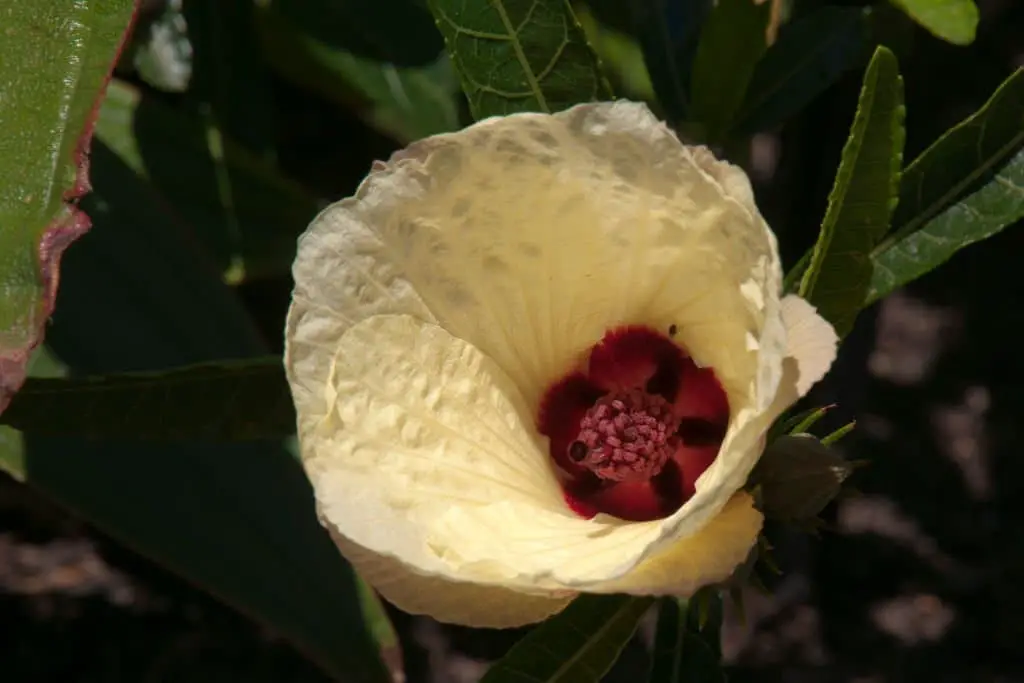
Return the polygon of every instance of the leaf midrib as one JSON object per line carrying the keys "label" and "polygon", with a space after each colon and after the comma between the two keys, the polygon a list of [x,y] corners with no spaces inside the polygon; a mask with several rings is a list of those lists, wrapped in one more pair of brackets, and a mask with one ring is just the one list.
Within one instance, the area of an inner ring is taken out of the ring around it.
{"label": "leaf midrib", "polygon": [[591,647],[595,642],[599,642],[607,632],[617,625],[624,615],[636,602],[637,598],[631,598],[618,609],[601,627],[594,631],[589,639],[546,680],[550,683],[561,680],[561,677],[567,673],[585,654],[589,653]]}
{"label": "leaf midrib", "polygon": [[[854,172],[859,163],[864,144],[873,116],[873,110],[879,78],[878,69],[874,74],[870,89],[865,85],[864,91],[866,96],[860,105],[865,113],[862,129],[855,131],[850,140],[852,162],[849,167],[849,171],[836,187],[838,191],[834,199],[830,197],[829,205],[822,223],[822,238],[813,250],[811,260],[800,283],[799,292],[800,296],[806,296],[815,289],[820,273],[821,267],[828,255],[829,249],[834,238],[837,225],[846,206],[845,200],[853,182]],[[854,128],[858,122],[855,114]]]}
{"label": "leaf midrib", "polygon": [[[953,206],[952,202],[966,189],[1000,163],[1013,154],[1018,146],[1024,146],[1024,129],[1023,129],[1008,142],[1000,147],[995,154],[989,155],[987,162],[975,167],[973,171],[952,186],[937,199],[882,241],[871,251],[870,258],[875,259],[897,243],[915,233],[922,224],[930,221]],[[904,176],[913,169],[916,164],[921,162],[923,155],[908,168]]]}
{"label": "leaf midrib", "polygon": [[518,32],[513,25],[502,0],[489,0],[499,16],[508,34],[512,47],[523,70],[531,91],[537,100],[539,109],[546,113],[552,113],[540,88],[540,84],[527,59],[519,38]]}

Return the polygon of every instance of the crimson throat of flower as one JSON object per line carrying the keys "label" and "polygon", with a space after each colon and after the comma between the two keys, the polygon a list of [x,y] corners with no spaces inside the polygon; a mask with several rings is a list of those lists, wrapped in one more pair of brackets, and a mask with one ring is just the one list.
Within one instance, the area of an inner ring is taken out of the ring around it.
{"label": "crimson throat of flower", "polygon": [[571,372],[550,387],[542,401],[538,419],[538,430],[550,439],[550,456],[558,470],[568,506],[585,519],[602,512],[628,521],[647,521],[670,516],[694,494],[696,480],[715,460],[728,425],[729,409],[726,394],[711,368],[700,368],[674,340],[674,325],[667,336],[647,327],[632,326],[611,330],[591,349],[586,370]]}

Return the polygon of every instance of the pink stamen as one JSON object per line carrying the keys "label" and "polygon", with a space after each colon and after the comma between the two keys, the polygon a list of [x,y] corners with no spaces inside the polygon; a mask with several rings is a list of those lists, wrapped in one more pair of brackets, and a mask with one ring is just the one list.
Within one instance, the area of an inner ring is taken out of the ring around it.
{"label": "pink stamen", "polygon": [[598,400],[581,421],[577,439],[569,447],[569,458],[602,479],[617,482],[643,481],[657,475],[672,456],[680,442],[675,434],[680,420],[673,413],[671,404],[662,396],[635,389],[607,394]]}

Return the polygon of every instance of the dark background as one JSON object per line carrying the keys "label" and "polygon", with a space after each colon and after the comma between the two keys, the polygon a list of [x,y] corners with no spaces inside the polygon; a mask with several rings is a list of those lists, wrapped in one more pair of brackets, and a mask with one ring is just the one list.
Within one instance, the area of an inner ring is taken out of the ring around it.
{"label": "dark background", "polygon": [[[1024,369],[1019,338],[1024,329],[1024,283],[1019,266],[1024,231],[1011,228],[991,240],[969,248],[944,267],[863,313],[831,373],[810,398],[815,404],[838,403],[834,423],[856,418],[859,428],[840,445],[846,456],[871,462],[854,480],[859,493],[831,505],[825,514],[832,528],[817,539],[783,529],[770,530],[784,574],[775,581],[773,596],[748,595],[746,623],[728,618],[722,643],[733,682],[1024,681],[1024,461],[1021,454]],[[0,475],[0,665],[9,681],[317,681],[322,677],[278,638],[106,537],[30,489]],[[967,49],[946,45],[917,29],[900,54],[907,101],[907,160],[950,126],[981,105],[1015,66],[1024,65],[1024,1],[983,1],[978,40]],[[813,240],[855,104],[861,74],[854,71],[777,133],[755,139],[751,170],[762,210],[779,235],[790,265]],[[279,126],[281,161],[330,198],[350,194],[374,158],[385,158],[397,145],[341,108],[282,82],[274,83],[275,96],[288,103]],[[453,628],[395,613],[410,682],[469,683],[522,634]],[[282,278],[246,283],[239,292],[271,340],[277,340],[290,285]],[[646,674],[648,623],[610,674],[610,681],[635,681]]]}

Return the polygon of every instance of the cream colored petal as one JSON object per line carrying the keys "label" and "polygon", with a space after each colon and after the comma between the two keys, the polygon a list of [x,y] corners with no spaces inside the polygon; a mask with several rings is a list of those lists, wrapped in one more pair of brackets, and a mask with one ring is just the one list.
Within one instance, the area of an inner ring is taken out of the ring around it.
{"label": "cream colored petal", "polygon": [[642,595],[666,595],[689,596],[701,587],[723,581],[731,575],[738,565],[746,560],[762,528],[763,516],[755,509],[752,498],[744,492],[738,492],[729,502],[709,523],[693,534],[673,541],[621,578],[589,589],[602,592],[621,592]]}
{"label": "cream colored petal", "polygon": [[351,327],[339,341],[331,374],[323,392],[330,409],[324,420],[300,440],[302,456],[313,486],[322,520],[340,537],[374,555],[397,560],[420,575],[534,593],[569,592],[592,587],[629,573],[668,532],[665,521],[636,524],[604,516],[584,521],[566,507],[543,445],[528,423],[530,415],[511,380],[480,351],[434,324],[406,316],[384,315],[371,318]]}
{"label": "cream colored petal", "polygon": [[[404,313],[441,326],[480,349],[516,380],[530,406],[537,408],[542,392],[611,327],[627,324],[675,325],[700,362],[715,366],[729,388],[744,393],[758,362],[749,359],[749,340],[763,337],[766,293],[778,269],[774,239],[757,212],[743,171],[715,160],[706,149],[686,147],[641,104],[621,102],[581,105],[556,115],[525,114],[486,120],[457,133],[430,138],[410,147],[371,175],[352,198],[323,211],[302,238],[294,270],[296,288],[288,324],[286,361],[303,429],[326,410],[315,389],[333,358],[333,344],[348,325],[378,313]],[[738,285],[755,278],[754,294]]]}
{"label": "cream colored petal", "polygon": [[782,299],[782,317],[787,330],[788,355],[797,361],[799,377],[796,383],[796,391],[799,397],[805,395],[813,385],[823,378],[836,358],[838,338],[832,326],[818,314],[815,308],[807,301],[796,295],[788,295]]}
{"label": "cream colored petal", "polygon": [[[778,299],[780,271],[774,237],[757,212],[746,176],[701,148],[685,147],[641,105],[622,102],[579,106],[555,116],[527,114],[488,120],[459,133],[427,139],[376,169],[353,197],[325,210],[302,238],[294,270],[296,285],[286,333],[286,366],[295,399],[304,460],[326,518],[354,543],[388,557],[397,557],[423,574],[538,590],[584,589],[621,578],[711,522],[742,484],[761,452],[764,431],[773,418],[786,347]],[[668,520],[636,524],[602,516],[586,522],[567,513],[533,427],[541,393],[610,328],[625,323],[677,328],[680,340],[701,364],[713,366],[728,392],[732,416],[721,454],[699,481],[695,497]],[[394,313],[425,324],[396,333]],[[475,484],[463,465],[483,466],[487,484]]]}
{"label": "cream colored petal", "polygon": [[524,409],[515,386],[494,363],[463,340],[457,339],[435,325],[406,316],[383,315],[367,319],[348,329],[337,343],[331,372],[322,389],[329,410],[313,430],[300,438],[301,453],[323,517],[339,533],[373,552],[399,557],[425,573],[451,573],[440,557],[444,550],[427,547],[426,531],[451,508],[488,506],[495,501],[520,501],[535,507],[562,511],[565,506],[545,455],[531,425],[523,422]]}
{"label": "cream colored petal", "polygon": [[514,591],[507,588],[452,581],[447,579],[422,575],[395,559],[374,554],[352,543],[332,530],[332,537],[356,571],[387,600],[409,614],[426,615],[442,622],[480,628],[511,628],[539,622],[561,611],[576,597],[575,593],[563,592],[546,595],[535,595]]}

